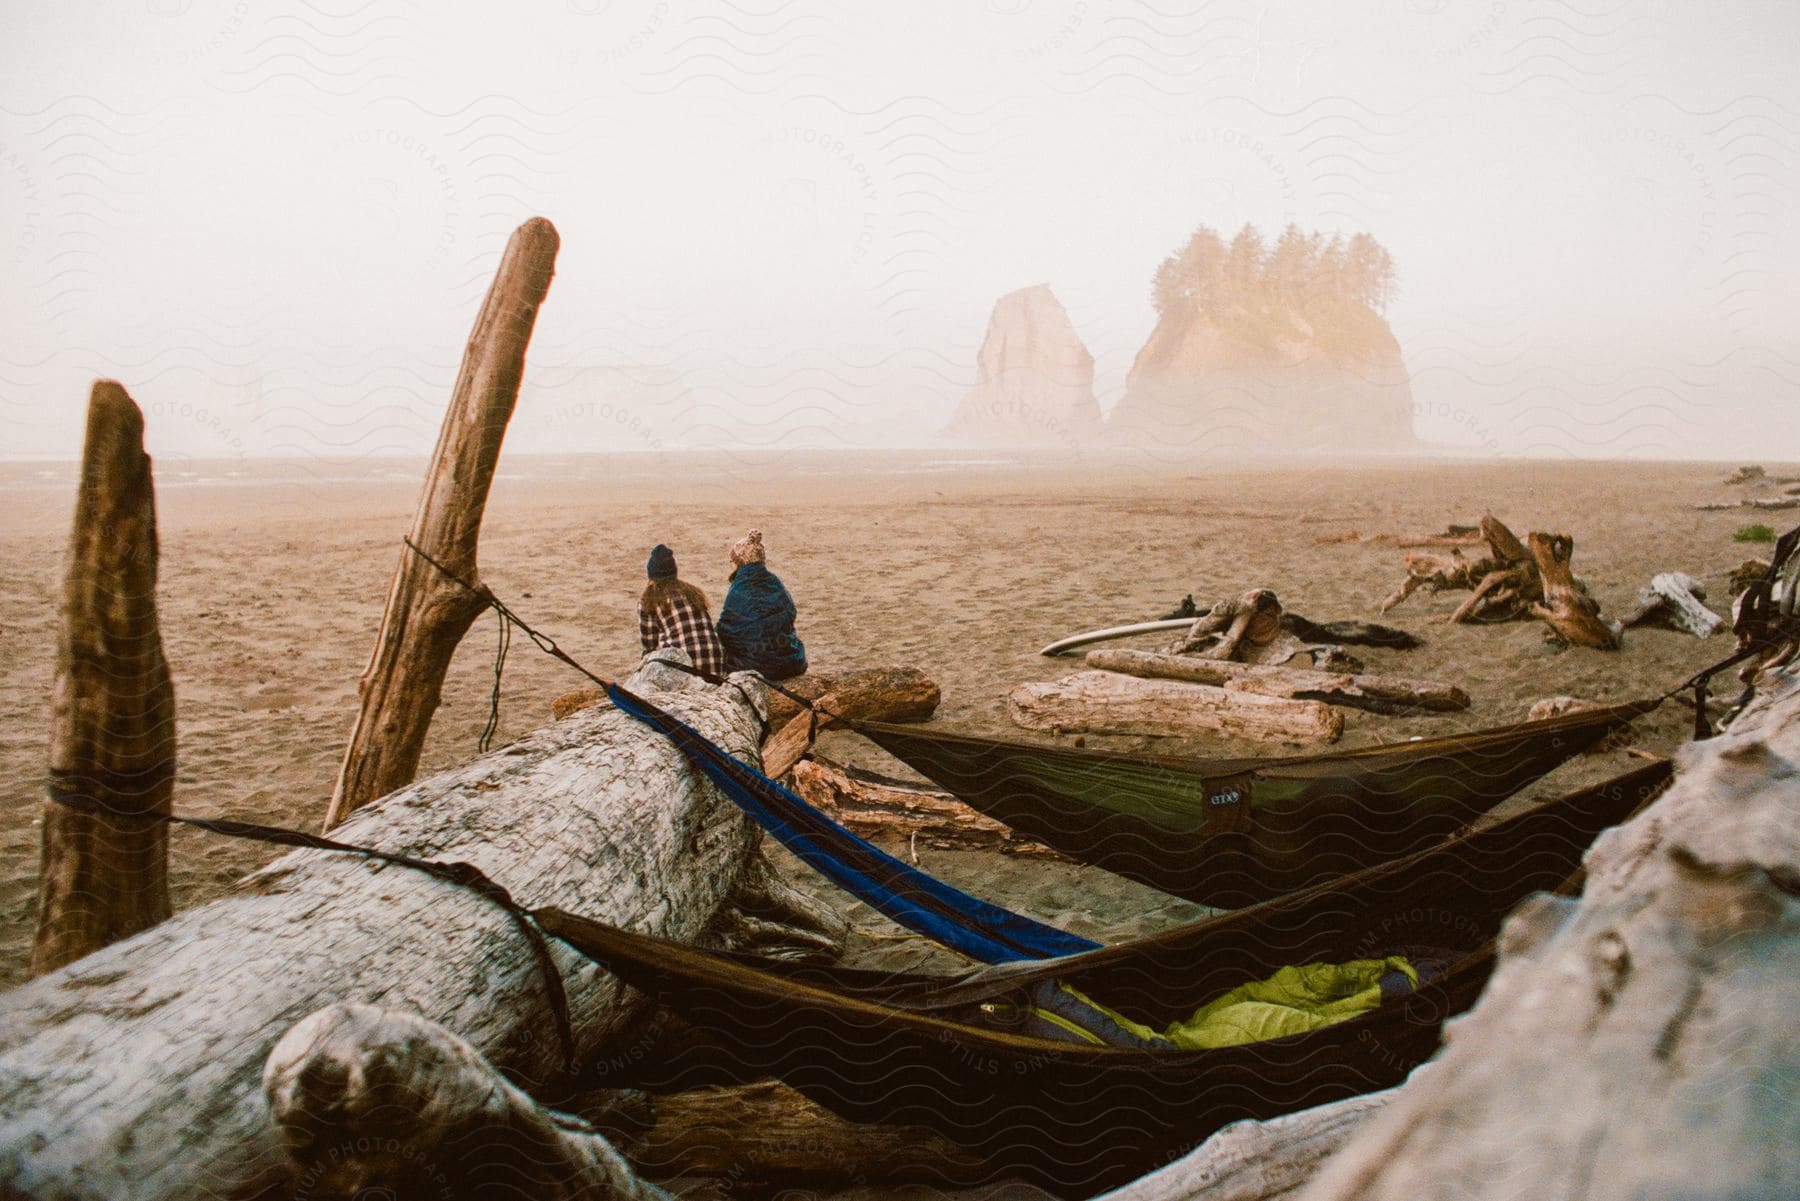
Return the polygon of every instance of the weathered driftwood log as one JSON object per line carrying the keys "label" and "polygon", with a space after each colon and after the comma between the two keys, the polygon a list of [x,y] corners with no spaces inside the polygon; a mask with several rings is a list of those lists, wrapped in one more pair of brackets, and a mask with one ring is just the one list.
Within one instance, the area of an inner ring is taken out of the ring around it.
{"label": "weathered driftwood log", "polygon": [[1646,623],[1663,625],[1702,638],[1709,637],[1725,625],[1725,619],[1705,606],[1706,591],[1702,582],[1681,572],[1655,574],[1648,586],[1641,590],[1635,603],[1620,619],[1620,624],[1627,628]]}
{"label": "weathered driftwood log", "polygon": [[1202,655],[1206,657],[1227,660],[1237,657],[1246,642],[1256,647],[1271,644],[1280,633],[1281,605],[1274,592],[1264,587],[1247,591],[1235,598],[1218,602],[1209,612],[1198,618],[1181,641],[1173,648],[1175,653]]}
{"label": "weathered driftwood log", "polygon": [[1604,835],[1586,857],[1587,882],[1579,901],[1544,898],[1523,905],[1502,932],[1498,970],[1475,1009],[1449,1026],[1446,1049],[1325,1165],[1305,1201],[1357,1198],[1582,1201],[1598,1198],[1789,1198],[1800,1175],[1800,1107],[1794,1104],[1800,1047],[1794,1031],[1795,981],[1800,980],[1800,811],[1794,782],[1800,773],[1800,668],[1763,676],[1758,696],[1724,735],[1682,749],[1673,787],[1637,819]]}
{"label": "weathered driftwood log", "polygon": [[1012,690],[1008,700],[1008,713],[1018,725],[1037,730],[1178,736],[1219,733],[1255,739],[1329,743],[1342,735],[1343,713],[1317,701],[1279,698],[1178,681],[1141,679],[1104,671],[1087,671],[1048,683],[1026,683]]}
{"label": "weathered driftwood log", "polygon": [[653,1123],[646,1132],[623,1148],[635,1166],[658,1179],[680,1175],[719,1178],[732,1187],[765,1185],[831,1187],[851,1185],[917,1183],[942,1187],[987,1178],[993,1171],[979,1157],[928,1130],[910,1127],[856,1124],[835,1116],[781,1083],[771,1081],[742,1086],[699,1089],[652,1098]]}
{"label": "weathered driftwood log", "polygon": [[[530,946],[506,911],[471,891],[420,872],[343,853],[307,850],[285,856],[244,880],[234,892],[0,996],[0,1195],[140,1199],[243,1196],[294,1182],[255,1096],[262,1064],[274,1042],[300,1017],[336,1001],[404,1005],[453,1031],[526,1084],[548,1080],[560,1056],[544,980]],[[760,837],[738,809],[697,776],[679,750],[653,731],[611,708],[598,708],[526,736],[502,750],[403,789],[360,811],[334,833],[344,841],[479,867],[525,905],[552,905],[686,941],[701,936],[726,904]],[[596,966],[553,943],[583,1057],[606,1048],[644,1004]],[[760,721],[744,691],[706,686],[657,693],[657,672],[647,667],[629,682],[735,754],[754,757]],[[698,681],[668,670],[667,681],[684,689]]]}
{"label": "weathered driftwood log", "polygon": [[166,824],[144,818],[169,812],[175,765],[175,700],[158,628],[155,598],[158,550],[151,463],[143,448],[143,415],[119,383],[98,380],[91,389],[82,470],[65,579],[52,703],[50,770],[59,788],[92,801],[97,812],[46,801],[43,821],[38,918],[31,967],[34,974],[50,971],[117,940],[153,926],[169,915]]}
{"label": "weathered driftwood log", "polygon": [[432,1197],[463,1201],[502,1196],[526,1196],[543,1201],[666,1201],[666,1191],[641,1181],[606,1139],[580,1118],[544,1108],[500,1074],[470,1043],[414,1013],[362,1004],[333,1004],[303,1019],[277,1041],[261,1073],[263,1091],[276,1140],[293,1168],[295,1197]]}
{"label": "weathered driftwood log", "polygon": [[942,849],[982,849],[1061,859],[1063,855],[1031,840],[1020,838],[1007,826],[972,809],[945,792],[916,788],[814,758],[797,763],[793,770],[794,790],[806,801],[862,837],[874,839],[924,840],[926,845]]}
{"label": "weathered driftwood log", "polygon": [[[772,778],[784,776],[809,750],[814,732],[835,724],[837,719],[865,719],[897,722],[920,721],[930,717],[942,697],[937,684],[916,668],[889,668],[861,670],[830,678],[822,690],[809,696],[817,721],[784,696],[782,700],[793,707],[795,714],[763,743],[762,752],[764,772]],[[790,689],[800,695],[809,695],[800,689]]]}
{"label": "weathered driftwood log", "polygon": [[1199,657],[1117,649],[1090,651],[1084,659],[1088,667],[1142,677],[1182,680],[1270,696],[1315,700],[1382,713],[1461,710],[1469,707],[1470,697],[1455,685],[1375,675],[1348,675],[1289,667],[1223,662]]}
{"label": "weathered driftwood log", "polygon": [[1381,612],[1389,611],[1423,586],[1434,592],[1468,588],[1474,593],[1450,618],[1451,622],[1508,620],[1518,616],[1537,593],[1537,569],[1531,555],[1505,524],[1488,514],[1479,523],[1480,542],[1487,544],[1487,556],[1476,560],[1465,559],[1458,550],[1449,555],[1410,552],[1406,557],[1407,576],[1398,590],[1382,603]]}
{"label": "weathered driftwood log", "polygon": [[1095,1201],[1274,1201],[1294,1197],[1314,1176],[1322,1164],[1391,1099],[1394,1089],[1347,1099],[1265,1121],[1241,1121],[1225,1127],[1189,1154]]}
{"label": "weathered driftwood log", "polygon": [[[535,217],[514,231],[470,336],[409,536],[412,543],[478,588],[477,552],[481,523],[497,457],[518,396],[527,345],[553,273],[559,238],[550,221]],[[371,657],[359,684],[360,704],[324,821],[328,830],[360,806],[413,780],[427,731],[440,700],[442,682],[459,641],[486,604],[483,598],[449,578],[408,548],[402,547]]]}
{"label": "weathered driftwood log", "polygon": [[1618,631],[1599,618],[1599,606],[1582,583],[1573,577],[1571,564],[1573,541],[1569,535],[1534,532],[1529,535],[1532,553],[1537,562],[1542,584],[1542,603],[1531,604],[1530,613],[1543,619],[1564,640],[1574,645],[1616,651],[1620,645]]}
{"label": "weathered driftwood log", "polygon": [[764,958],[833,963],[843,955],[850,925],[840,910],[798,889],[761,853],[753,855],[740,873],[728,905],[721,909],[701,941],[712,946],[759,955]]}

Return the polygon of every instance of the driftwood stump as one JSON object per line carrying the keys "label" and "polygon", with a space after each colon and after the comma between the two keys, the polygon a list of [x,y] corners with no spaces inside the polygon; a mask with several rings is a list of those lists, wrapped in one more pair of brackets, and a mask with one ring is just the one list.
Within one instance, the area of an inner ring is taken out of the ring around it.
{"label": "driftwood stump", "polygon": [[[528,1087],[551,1081],[560,1053],[542,972],[525,937],[504,910],[470,890],[413,870],[342,853],[307,850],[290,853],[246,878],[231,894],[0,995],[0,1196],[149,1201],[247,1196],[295,1182],[257,1099],[258,1078],[272,1045],[301,1017],[335,1001],[406,1007],[449,1029]],[[736,807],[699,776],[669,740],[609,707],[536,731],[499,751],[410,786],[362,809],[334,833],[347,842],[477,866],[523,904],[554,906],[684,941],[701,937],[733,899],[761,836]],[[591,1070],[620,1050],[645,1002],[595,965],[550,943],[568,997],[578,1051]],[[649,669],[626,681],[736,755],[754,759],[761,721],[751,701],[758,688],[712,688],[670,670],[684,691],[656,693]]]}
{"label": "driftwood stump", "polygon": [[1141,679],[1106,671],[1087,671],[1050,683],[1028,683],[1015,688],[1008,697],[1008,713],[1018,725],[1037,730],[1178,736],[1221,733],[1255,739],[1305,742],[1333,742],[1343,733],[1343,713],[1317,701],[1279,698],[1178,681]]}
{"label": "driftwood stump", "polygon": [[1461,689],[1449,684],[1374,675],[1351,675],[1280,666],[1234,663],[1189,655],[1176,655],[1117,649],[1090,651],[1084,659],[1089,667],[1142,677],[1182,680],[1262,695],[1323,701],[1332,704],[1383,713],[1409,713],[1419,711],[1454,711],[1468,708],[1471,699]]}
{"label": "driftwood stump", "polygon": [[1582,583],[1573,577],[1571,563],[1574,542],[1569,535],[1533,532],[1529,537],[1532,553],[1537,563],[1542,582],[1542,603],[1530,605],[1530,613],[1543,619],[1560,638],[1574,645],[1606,650],[1618,650],[1620,643],[1618,631],[1599,618],[1599,606]]}
{"label": "driftwood stump", "polygon": [[283,1035],[267,1058],[261,1084],[277,1142],[291,1164],[298,1197],[430,1197],[466,1201],[502,1196],[528,1196],[537,1201],[666,1201],[668,1193],[640,1180],[603,1136],[579,1118],[543,1108],[499,1073],[471,1044],[414,1013],[360,1004],[335,1004],[311,1014]]}
{"label": "driftwood stump", "polygon": [[167,826],[150,818],[170,812],[176,746],[174,693],[159,634],[155,597],[158,549],[151,463],[143,448],[143,416],[124,389],[113,381],[98,381],[91,389],[82,470],[66,573],[52,702],[50,770],[59,788],[93,806],[90,810],[47,801],[43,821],[39,905],[31,973],[50,971],[168,918]]}
{"label": "driftwood stump", "polygon": [[[409,536],[410,541],[478,589],[477,549],[483,514],[498,454],[518,396],[529,338],[553,273],[559,238],[552,223],[535,217],[514,231],[470,336]],[[403,546],[371,657],[359,684],[360,704],[323,824],[328,830],[366,802],[411,782],[415,775],[427,731],[441,699],[442,682],[459,641],[487,602]]]}
{"label": "driftwood stump", "polygon": [[1446,1029],[1446,1049],[1324,1167],[1305,1201],[1429,1197],[1476,1201],[1591,1201],[1598,1198],[1788,1198],[1800,1176],[1800,1042],[1794,1022],[1800,964],[1800,668],[1788,667],[1761,678],[1758,696],[1721,736],[1683,748],[1671,789],[1633,821],[1603,835],[1586,856],[1587,881],[1579,901],[1541,897],[1516,911],[1501,934],[1497,972],[1477,1006]]}

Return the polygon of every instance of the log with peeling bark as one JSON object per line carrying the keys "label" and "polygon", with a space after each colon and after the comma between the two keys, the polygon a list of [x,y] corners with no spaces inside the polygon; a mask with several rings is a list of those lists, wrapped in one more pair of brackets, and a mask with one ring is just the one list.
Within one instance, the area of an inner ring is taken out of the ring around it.
{"label": "log with peeling bark", "polygon": [[1091,651],[1084,657],[1087,667],[1149,678],[1182,680],[1262,695],[1313,700],[1387,714],[1402,714],[1420,711],[1454,711],[1469,708],[1470,698],[1455,685],[1376,675],[1349,675],[1281,666],[1233,663],[1192,656],[1117,649]]}
{"label": "log with peeling bark", "polygon": [[1026,683],[1014,689],[1008,697],[1008,711],[1014,722],[1029,729],[1165,736],[1228,735],[1255,739],[1309,743],[1337,741],[1343,730],[1342,712],[1318,701],[1280,698],[1179,681],[1142,679],[1107,671],[1086,671],[1049,683]]}
{"label": "log with peeling bark", "polygon": [[902,722],[922,721],[932,716],[942,696],[936,683],[916,668],[878,668],[847,673],[825,679],[823,689],[810,697],[813,707],[811,714],[794,705],[794,715],[764,742],[762,749],[763,769],[772,779],[785,775],[809,751],[815,733],[848,718]]}
{"label": "log with peeling bark", "polygon": [[155,818],[170,811],[175,765],[175,699],[158,627],[155,596],[158,550],[151,463],[143,448],[143,415],[122,386],[105,380],[94,383],[90,397],[81,476],[65,580],[52,699],[50,770],[59,788],[93,806],[92,811],[47,801],[43,817],[38,918],[31,965],[33,975],[49,971],[154,925],[169,916],[166,825]]}
{"label": "log with peeling bark", "polygon": [[1702,582],[1681,572],[1655,574],[1648,586],[1641,590],[1635,603],[1620,619],[1621,626],[1628,628],[1647,623],[1662,625],[1702,638],[1709,637],[1725,625],[1725,619],[1705,606],[1706,591]]}
{"label": "log with peeling bark", "polygon": [[1323,1163],[1388,1102],[1394,1089],[1346,1099],[1264,1121],[1241,1121],[1225,1127],[1189,1154],[1113,1192],[1098,1201],[1276,1201],[1297,1196]]}
{"label": "log with peeling bark", "polygon": [[[477,551],[482,518],[497,459],[522,384],[525,351],[554,270],[559,238],[550,221],[534,217],[514,231],[471,333],[409,535],[410,542],[478,589]],[[440,701],[443,679],[461,638],[487,602],[408,548],[402,546],[370,660],[359,683],[359,708],[340,767],[324,824],[328,830],[364,804],[414,779],[427,731]]]}
{"label": "log with peeling bark", "polygon": [[262,1088],[275,1139],[290,1165],[296,1197],[433,1197],[461,1201],[501,1196],[528,1196],[538,1201],[667,1201],[667,1191],[641,1180],[606,1138],[581,1118],[544,1108],[502,1075],[472,1044],[413,1012],[341,1002],[324,1008],[298,1022],[277,1041],[262,1070]]}
{"label": "log with peeling bark", "polygon": [[1800,769],[1800,666],[1762,673],[1757,696],[1721,736],[1682,748],[1673,786],[1636,819],[1604,835],[1585,857],[1586,883],[1579,900],[1539,897],[1516,911],[1501,933],[1497,971],[1476,1007],[1448,1027],[1446,1049],[1322,1168],[1305,1201],[1364,1201],[1452,1196],[1467,1201],[1588,1201],[1595,1198],[1787,1198],[1800,1176],[1800,1041],[1793,1021],[1800,970],[1800,809],[1793,780]]}
{"label": "log with peeling bark", "polygon": [[[236,1197],[294,1184],[256,1095],[259,1071],[274,1042],[300,1017],[337,1000],[405,1006],[454,1032],[528,1087],[551,1080],[561,1056],[543,977],[530,945],[506,911],[470,890],[426,874],[344,853],[303,849],[243,879],[231,894],[0,995],[0,1195],[59,1199]],[[534,732],[499,751],[414,784],[362,809],[334,832],[343,841],[478,867],[526,906],[550,905],[678,939],[694,940],[716,923],[761,841],[758,832],[665,738],[612,708],[597,708]],[[761,722],[750,689],[708,686],[651,661],[627,682],[735,754],[754,759]],[[612,1047],[645,1003],[590,962],[551,943],[572,1013],[578,1054],[587,1059]]]}
{"label": "log with peeling bark", "polygon": [[1542,582],[1542,603],[1530,606],[1532,614],[1541,618],[1565,641],[1574,645],[1606,650],[1618,650],[1620,643],[1617,630],[1600,619],[1598,604],[1572,573],[1573,539],[1567,534],[1534,532],[1529,535],[1530,549],[1537,562]]}
{"label": "log with peeling bark", "polygon": [[733,1189],[758,1186],[829,1188],[876,1183],[950,1186],[992,1178],[992,1169],[979,1157],[924,1128],[853,1123],[828,1112],[781,1082],[767,1081],[748,1085],[706,1088],[653,1097],[650,1128],[622,1148],[639,1170],[658,1179],[678,1175],[717,1178]]}
{"label": "log with peeling bark", "polygon": [[926,845],[941,849],[981,849],[1062,860],[1063,855],[1034,841],[1017,836],[1011,828],[968,807],[949,793],[923,788],[912,787],[814,758],[797,763],[793,770],[794,790],[807,802],[862,837],[874,839],[924,840]]}

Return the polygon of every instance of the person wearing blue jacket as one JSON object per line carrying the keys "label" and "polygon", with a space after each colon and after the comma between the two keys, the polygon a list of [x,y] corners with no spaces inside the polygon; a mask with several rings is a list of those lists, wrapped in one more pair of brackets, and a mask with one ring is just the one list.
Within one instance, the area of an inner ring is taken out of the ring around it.
{"label": "person wearing blue jacket", "polygon": [[782,583],[766,566],[761,530],[753,529],[730,549],[734,568],[717,623],[717,632],[731,670],[756,670],[770,680],[788,679],[808,670],[804,647],[795,630],[796,606]]}

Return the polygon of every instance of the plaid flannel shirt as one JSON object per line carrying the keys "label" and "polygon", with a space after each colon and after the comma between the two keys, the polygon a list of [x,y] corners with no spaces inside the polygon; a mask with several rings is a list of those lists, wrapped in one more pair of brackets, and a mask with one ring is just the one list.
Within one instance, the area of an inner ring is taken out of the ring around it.
{"label": "plaid flannel shirt", "polygon": [[703,672],[721,677],[727,674],[726,657],[708,612],[703,608],[697,610],[682,596],[676,595],[651,614],[640,609],[640,641],[646,653],[664,646],[678,647],[687,652],[696,668]]}

